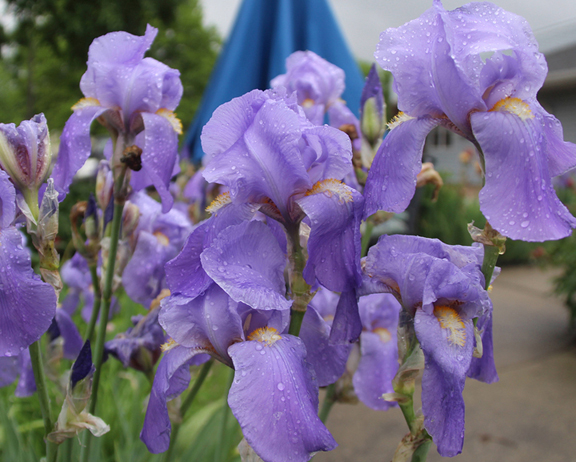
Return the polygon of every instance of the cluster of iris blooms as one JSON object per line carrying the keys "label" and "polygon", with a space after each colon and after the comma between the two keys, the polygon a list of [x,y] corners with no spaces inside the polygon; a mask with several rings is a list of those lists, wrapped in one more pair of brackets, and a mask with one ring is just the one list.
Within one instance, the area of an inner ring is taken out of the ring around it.
{"label": "cluster of iris blooms", "polygon": [[[158,32],[150,26],[143,37],[117,31],[94,40],[89,51],[88,68],[80,83],[83,95],[62,133],[58,157],[50,175],[51,154],[46,120],[41,114],[18,126],[0,124],[0,289],[0,386],[20,378],[16,392],[20,397],[39,391],[46,431],[48,460],[54,460],[59,443],[87,428],[98,437],[110,428],[94,414],[102,362],[108,354],[154,378],[140,439],[154,454],[171,448],[168,402],[188,388],[191,367],[218,360],[235,370],[227,401],[244,434],[241,452],[267,461],[308,461],[316,452],[332,450],[337,444],[318,415],[319,387],[328,387],[329,400],[349,399],[352,394],[374,410],[400,406],[410,430],[395,452],[399,460],[423,460],[432,440],[442,456],[454,456],[462,451],[464,435],[463,387],[467,376],[490,383],[497,380],[492,347],[492,304],[487,292],[505,236],[534,242],[568,236],[576,221],[557,198],[550,179],[576,166],[576,146],[563,141],[561,124],[541,107],[535,97],[547,74],[545,61],[525,20],[488,3],[473,3],[449,12],[436,0],[431,8],[416,20],[382,33],[375,55],[379,64],[393,74],[400,112],[385,131],[383,92],[374,66],[362,94],[360,120],[341,101],[345,77],[342,70],[310,52],[298,51],[287,59],[287,73],[273,79],[269,91],[254,90],[219,107],[202,131],[204,166],[182,189],[169,182],[177,171],[177,137],[182,127],[174,113],[183,92],[178,72],[144,55]],[[362,232],[370,234],[377,210],[399,213],[407,208],[417,185],[435,176],[421,162],[425,136],[439,124],[461,135],[477,146],[485,179],[479,204],[490,224],[483,230],[471,230],[476,243],[468,248],[414,236],[382,236],[362,260]],[[90,155],[90,125],[97,119],[112,135],[98,172],[96,195],[76,207],[72,218],[77,254],[60,268],[55,248],[58,204],[66,195],[74,175]],[[45,332],[61,345],[63,358],[75,359],[62,412],[56,422],[50,417],[39,340]],[[112,295],[121,285],[132,299],[150,309],[127,332],[105,343],[107,319],[122,309]],[[42,280],[31,269],[30,256],[18,226],[24,223],[39,254]],[[210,218],[197,222],[189,204],[203,204],[214,192],[220,193],[206,209]],[[88,328],[82,337],[70,315],[82,304]],[[422,411],[415,412],[412,399],[417,376],[422,378]],[[59,305],[60,273],[70,289]],[[90,343],[99,318],[93,366]],[[145,192],[152,185],[162,202],[157,202]]]}

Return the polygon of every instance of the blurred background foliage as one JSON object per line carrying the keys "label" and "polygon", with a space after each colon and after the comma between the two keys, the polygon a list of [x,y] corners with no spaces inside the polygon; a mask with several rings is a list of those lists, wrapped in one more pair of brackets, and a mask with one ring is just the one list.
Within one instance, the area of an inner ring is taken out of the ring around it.
{"label": "blurred background foliage", "polygon": [[202,11],[198,0],[6,0],[17,21],[12,31],[0,30],[0,45],[4,45],[0,61],[0,121],[17,123],[44,111],[51,131],[60,131],[71,113],[71,107],[83,96],[79,88],[79,81],[86,68],[88,48],[94,38],[112,31],[123,30],[136,35],[144,35],[147,23],[158,28],[159,34],[147,56],[153,57],[180,71],[185,95],[177,112],[185,127],[189,125],[199,103],[220,47],[221,40],[214,28],[205,28],[202,23]]}

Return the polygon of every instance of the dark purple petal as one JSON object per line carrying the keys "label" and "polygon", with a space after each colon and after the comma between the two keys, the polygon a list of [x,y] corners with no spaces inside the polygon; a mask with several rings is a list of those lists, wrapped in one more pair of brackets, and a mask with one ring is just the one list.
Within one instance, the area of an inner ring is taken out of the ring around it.
{"label": "dark purple petal", "polygon": [[548,167],[548,156],[546,150],[545,130],[535,117],[528,116],[525,120],[511,112],[496,111],[487,113],[475,113],[470,117],[475,136],[483,150],[486,166],[486,183],[480,194],[481,210],[494,229],[508,237],[528,241],[540,241],[563,238],[571,233],[576,224],[576,220],[559,200],[554,191]]}
{"label": "dark purple petal", "polygon": [[330,324],[325,321],[313,307],[309,305],[303,320],[299,335],[306,347],[308,363],[312,366],[316,374],[317,380],[320,387],[328,386],[340,378],[346,369],[346,364],[351,346],[347,344],[342,344],[334,345],[329,342],[330,331],[331,329]]}
{"label": "dark purple petal", "polygon": [[50,325],[56,309],[56,295],[52,286],[41,281],[31,268],[31,262],[29,254],[22,246],[22,236],[16,228],[7,228],[0,230],[0,287],[2,287],[2,296],[0,300],[0,356],[12,356],[17,355],[25,348],[40,338]]}
{"label": "dark purple petal", "polygon": [[66,123],[60,138],[60,144],[58,156],[51,175],[54,180],[54,185],[59,194],[59,200],[63,200],[64,196],[68,193],[70,185],[76,172],[82,167],[90,155],[91,151],[90,126],[94,120],[104,113],[107,109],[100,106],[89,106],[75,111],[70,117]]}
{"label": "dark purple petal", "polygon": [[63,309],[56,309],[55,319],[59,330],[60,335],[63,339],[63,354],[64,358],[72,360],[76,359],[83,345],[83,341],[78,329],[68,313]]}
{"label": "dark purple petal", "polygon": [[361,245],[360,223],[362,218],[363,204],[363,197],[359,192],[335,180],[327,180],[316,185],[310,194],[296,201],[309,218],[311,222],[311,230],[308,242],[308,260],[303,273],[304,277],[309,284],[313,285],[316,278],[327,289],[339,292],[360,286],[361,279],[360,261]]}
{"label": "dark purple petal", "polygon": [[8,176],[7,173],[0,169],[0,229],[10,226],[14,220],[16,209],[16,196],[15,189]]}
{"label": "dark purple petal", "polygon": [[244,336],[241,318],[237,311],[237,304],[216,284],[212,284],[203,294],[193,299],[178,295],[171,295],[163,300],[159,321],[169,335],[179,344],[185,347],[206,349],[218,356],[218,359],[225,363],[231,364],[227,350],[232,343],[242,340]]}
{"label": "dark purple petal", "polygon": [[263,342],[256,340],[237,343],[230,347],[229,352],[234,362],[235,374],[228,398],[230,408],[240,424],[245,438],[258,455],[266,461],[308,461],[314,452],[331,450],[336,447],[336,443],[317,415],[318,407],[318,387],[309,366],[306,362],[306,350],[301,340],[294,336],[276,334],[277,340]]}
{"label": "dark purple petal", "polygon": [[368,217],[379,210],[383,210],[398,213],[404,211],[407,207],[414,194],[416,186],[416,178],[422,167],[422,151],[427,134],[441,122],[437,119],[426,117],[412,119],[401,123],[390,131],[380,146],[369,171],[364,193],[366,199],[364,217]]}
{"label": "dark purple petal", "polygon": [[201,266],[200,256],[204,249],[208,247],[220,232],[229,226],[236,225],[251,219],[257,209],[250,204],[235,204],[231,203],[223,206],[219,209],[209,218],[197,226],[188,238],[181,252],[172,260],[168,262],[165,266],[167,284],[172,293],[181,293],[191,298],[195,297],[207,288],[213,282]]}
{"label": "dark purple petal", "polygon": [[355,290],[349,290],[341,293],[332,325],[329,340],[331,344],[344,344],[356,341],[360,335],[362,330],[362,325],[358,310],[358,302]]}
{"label": "dark purple petal", "polygon": [[252,221],[229,227],[220,233],[210,246],[201,255],[202,266],[208,275],[235,301],[244,303],[255,309],[263,310],[272,309],[286,310],[291,306],[291,302],[285,298],[285,288],[284,271],[287,261],[286,256],[281,250],[275,237],[266,225],[257,221]]}
{"label": "dark purple petal", "polygon": [[166,353],[160,362],[156,372],[144,421],[143,429],[140,434],[140,438],[146,445],[149,451],[153,453],[161,453],[168,449],[170,442],[171,425],[168,413],[167,402],[183,392],[188,386],[190,379],[189,366],[194,357],[204,351],[177,346]]}
{"label": "dark purple petal", "polygon": [[74,388],[78,382],[86,378],[93,370],[94,366],[92,362],[92,356],[90,344],[90,340],[86,340],[78,355],[78,356],[73,364],[70,379],[71,388]]}
{"label": "dark purple petal", "polygon": [[384,400],[381,396],[385,393],[394,393],[392,382],[398,369],[398,349],[395,329],[378,328],[375,332],[362,332],[360,338],[361,358],[353,378],[354,391],[360,400],[369,407],[376,410],[386,410],[396,404]]}

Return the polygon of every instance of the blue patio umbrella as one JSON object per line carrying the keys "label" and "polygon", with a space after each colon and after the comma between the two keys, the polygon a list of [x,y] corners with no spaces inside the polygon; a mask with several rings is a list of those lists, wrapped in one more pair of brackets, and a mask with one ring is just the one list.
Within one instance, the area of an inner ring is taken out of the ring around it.
{"label": "blue patio umbrella", "polygon": [[192,124],[186,134],[184,150],[194,162],[199,162],[203,155],[200,140],[201,130],[219,105],[256,88],[263,89],[269,88],[270,79],[286,72],[285,59],[293,52],[299,50],[310,50],[332,63],[343,69],[346,75],[346,88],[343,97],[354,114],[358,115],[359,103],[364,80],[358,66],[349,50],[329,5],[327,0],[244,0],[242,4],[231,33],[220,55]]}

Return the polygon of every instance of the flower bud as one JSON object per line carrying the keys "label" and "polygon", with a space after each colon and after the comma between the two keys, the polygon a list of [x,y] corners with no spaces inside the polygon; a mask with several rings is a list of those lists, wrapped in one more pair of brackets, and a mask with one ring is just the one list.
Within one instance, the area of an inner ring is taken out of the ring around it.
{"label": "flower bud", "polygon": [[38,189],[45,181],[49,174],[52,156],[50,144],[49,132],[45,116],[41,114],[37,114],[30,120],[23,121],[17,128],[15,124],[0,124],[0,167],[8,173],[17,187],[24,193],[28,190],[32,190],[37,194]]}
{"label": "flower bud", "polygon": [[138,225],[140,217],[140,211],[138,206],[132,202],[128,201],[125,205],[123,212],[122,223],[122,231],[123,239],[125,239],[132,235],[132,234],[136,229]]}
{"label": "flower bud", "polygon": [[373,64],[367,77],[365,85],[362,92],[360,109],[361,113],[360,120],[362,135],[374,149],[380,142],[385,131],[384,108],[385,104],[384,102],[381,83],[374,64]]}
{"label": "flower bud", "polygon": [[99,205],[102,210],[106,210],[112,197],[114,183],[113,174],[107,160],[101,160],[98,168],[96,180],[96,197]]}

